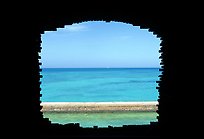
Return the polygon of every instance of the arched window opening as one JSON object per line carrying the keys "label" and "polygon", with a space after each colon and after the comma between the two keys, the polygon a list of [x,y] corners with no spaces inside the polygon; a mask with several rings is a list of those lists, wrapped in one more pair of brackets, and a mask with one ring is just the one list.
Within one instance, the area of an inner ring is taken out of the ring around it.
{"label": "arched window opening", "polygon": [[48,31],[41,35],[42,43],[41,58],[42,66],[41,91],[42,111],[45,118],[49,118],[52,123],[66,124],[69,123],[78,123],[83,127],[91,127],[95,126],[104,127],[112,126],[116,127],[120,127],[124,125],[139,125],[150,124],[150,122],[157,122],[157,116],[158,92],[156,88],[160,73],[159,69],[160,67],[159,52],[161,40],[146,29],[140,29],[140,27],[120,22],[88,21],[59,28],[55,31]]}

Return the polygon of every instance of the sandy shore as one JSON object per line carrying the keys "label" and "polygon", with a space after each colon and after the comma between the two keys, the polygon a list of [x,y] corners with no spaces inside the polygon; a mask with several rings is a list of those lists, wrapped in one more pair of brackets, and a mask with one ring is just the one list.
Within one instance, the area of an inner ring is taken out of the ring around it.
{"label": "sandy shore", "polygon": [[158,102],[156,101],[152,101],[150,102],[42,102],[41,105],[43,107],[41,111],[44,112],[101,112],[108,111],[106,112],[117,111],[156,111]]}

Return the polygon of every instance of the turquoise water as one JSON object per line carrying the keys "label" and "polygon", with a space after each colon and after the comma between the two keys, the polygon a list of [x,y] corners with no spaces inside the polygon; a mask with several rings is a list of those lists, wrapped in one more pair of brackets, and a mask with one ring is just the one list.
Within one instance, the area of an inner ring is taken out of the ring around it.
{"label": "turquoise water", "polygon": [[140,101],[157,101],[158,97],[158,91],[156,88],[157,85],[156,82],[160,73],[159,68],[89,68],[83,68],[79,69],[75,68],[46,68],[42,70],[43,79],[41,77],[41,83],[42,81],[41,87],[42,91],[41,92],[42,95],[41,100],[44,102],[117,102]]}
{"label": "turquoise water", "polygon": [[[42,70],[43,79],[41,77],[41,95],[42,93],[41,101],[44,102],[121,102],[144,101],[157,101],[158,97],[158,91],[156,88],[157,84],[156,83],[160,74],[159,68],[114,68],[116,69],[108,68],[102,68],[98,69],[94,68],[90,69],[78,69],[74,68],[70,69],[66,68],[47,68]],[[109,126],[120,127],[123,125],[137,125],[146,124],[157,121],[156,117],[158,113],[154,112],[107,112],[103,113],[97,112],[98,113],[90,112],[92,113],[82,112],[77,113],[55,112],[43,112],[44,117],[49,118],[52,123],[58,123],[62,124],[73,123],[79,123],[83,127],[92,127],[94,126],[105,127]]]}

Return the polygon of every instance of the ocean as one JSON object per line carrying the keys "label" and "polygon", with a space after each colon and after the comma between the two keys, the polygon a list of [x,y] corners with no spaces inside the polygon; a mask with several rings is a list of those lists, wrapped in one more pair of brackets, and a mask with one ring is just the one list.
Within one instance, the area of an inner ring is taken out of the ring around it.
{"label": "ocean", "polygon": [[[41,95],[42,93],[41,101],[44,102],[130,102],[157,101],[158,97],[158,91],[156,88],[160,73],[159,68],[43,68],[41,73],[43,77],[41,79]],[[156,112],[135,112],[128,111],[124,112],[81,112],[77,113],[59,112],[43,112],[44,117],[50,119],[52,123],[58,123],[62,124],[73,123],[80,123],[80,126],[85,127],[91,127],[95,126],[104,127],[112,126],[116,127],[120,127],[123,125],[133,125],[150,124],[150,122],[156,122],[158,116]]]}
{"label": "ocean", "polygon": [[151,101],[157,101],[158,97],[158,91],[156,88],[157,84],[156,82],[159,78],[160,72],[158,68],[43,68],[41,73],[43,77],[41,79],[41,95],[42,93],[41,101],[44,102],[118,102]]}

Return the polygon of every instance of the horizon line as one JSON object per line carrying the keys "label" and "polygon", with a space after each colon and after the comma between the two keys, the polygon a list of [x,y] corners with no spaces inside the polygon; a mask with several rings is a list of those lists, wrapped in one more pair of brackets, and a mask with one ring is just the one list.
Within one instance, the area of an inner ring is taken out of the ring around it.
{"label": "horizon line", "polygon": [[71,69],[76,68],[80,69],[78,68],[84,68],[82,69],[87,68],[100,68],[107,69],[111,68],[109,69],[114,68],[162,68],[160,67],[41,67],[41,69],[45,68],[43,69],[48,68],[70,68]]}

